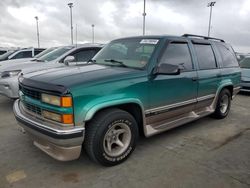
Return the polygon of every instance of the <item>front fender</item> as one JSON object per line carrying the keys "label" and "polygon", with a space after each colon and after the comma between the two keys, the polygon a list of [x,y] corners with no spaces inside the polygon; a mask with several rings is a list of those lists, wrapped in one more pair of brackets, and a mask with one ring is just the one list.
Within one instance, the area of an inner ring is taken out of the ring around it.
{"label": "front fender", "polygon": [[[91,120],[96,113],[102,109],[110,107],[112,107],[125,104],[131,103],[139,105],[141,109],[142,113],[144,112],[144,108],[142,103],[139,99],[133,98],[123,98],[121,99],[117,99],[110,101],[104,101],[100,102],[100,101],[91,107],[87,110],[83,108],[80,114],[81,119],[78,119],[79,122],[85,122]],[[145,116],[143,114],[141,115]]]}

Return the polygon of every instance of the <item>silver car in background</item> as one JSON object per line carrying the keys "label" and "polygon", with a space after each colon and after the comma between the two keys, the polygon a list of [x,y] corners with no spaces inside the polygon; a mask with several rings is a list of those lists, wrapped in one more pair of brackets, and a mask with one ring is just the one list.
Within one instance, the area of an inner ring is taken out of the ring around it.
{"label": "silver car in background", "polygon": [[18,62],[9,64],[5,64],[0,67],[0,94],[6,96],[10,98],[18,98],[18,92],[19,88],[18,83],[18,78],[20,74],[24,74],[33,72],[38,71],[46,71],[49,69],[65,66],[71,62],[85,62],[91,59],[103,46],[102,44],[83,44],[85,45],[73,46],[68,46],[60,47],[41,57],[35,60],[21,63]]}
{"label": "silver car in background", "polygon": [[241,74],[241,91],[244,92],[250,92],[250,56],[246,56],[243,60],[241,60],[239,64],[240,64],[241,70],[242,71]]}

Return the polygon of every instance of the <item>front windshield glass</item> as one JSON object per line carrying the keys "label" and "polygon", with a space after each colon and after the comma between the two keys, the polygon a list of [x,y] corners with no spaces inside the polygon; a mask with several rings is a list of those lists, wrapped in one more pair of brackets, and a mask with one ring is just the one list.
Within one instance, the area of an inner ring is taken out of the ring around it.
{"label": "front windshield glass", "polygon": [[50,48],[49,48],[43,51],[35,56],[33,57],[35,58],[39,58],[46,54],[49,54],[47,53],[51,52],[56,49],[56,47],[52,47]]}
{"label": "front windshield glass", "polygon": [[240,67],[243,68],[250,69],[250,57],[248,58],[246,58],[241,61],[240,62]]}
{"label": "front windshield glass", "polygon": [[8,58],[9,56],[15,52],[16,51],[7,51],[9,52],[4,53],[6,54],[0,55],[0,60],[4,60]]}
{"label": "front windshield glass", "polygon": [[103,48],[93,59],[94,62],[98,64],[110,65],[115,66],[121,66],[133,68],[142,68],[146,66],[152,55],[156,46],[159,41],[159,39],[149,39],[135,38],[131,38],[129,39],[122,39],[113,41]]}
{"label": "front windshield glass", "polygon": [[73,48],[75,47],[72,46],[68,46],[70,47],[62,47],[54,50],[49,53],[48,53],[37,59],[37,61],[46,62],[52,61],[56,59],[67,52]]}

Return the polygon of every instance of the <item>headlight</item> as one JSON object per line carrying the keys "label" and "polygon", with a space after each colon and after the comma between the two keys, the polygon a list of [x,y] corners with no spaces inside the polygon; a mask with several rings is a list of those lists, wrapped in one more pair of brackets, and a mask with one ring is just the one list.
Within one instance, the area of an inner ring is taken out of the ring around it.
{"label": "headlight", "polygon": [[62,97],[46,94],[43,93],[41,96],[41,98],[42,102],[50,104],[57,106],[66,107],[72,107],[72,98],[67,96]]}
{"label": "headlight", "polygon": [[13,70],[11,71],[6,71],[2,72],[1,77],[2,78],[6,78],[16,76],[22,71],[20,70]]}
{"label": "headlight", "polygon": [[66,124],[73,124],[73,114],[59,114],[52,112],[48,112],[50,111],[43,110],[42,112],[42,116],[47,119],[48,119],[58,122]]}

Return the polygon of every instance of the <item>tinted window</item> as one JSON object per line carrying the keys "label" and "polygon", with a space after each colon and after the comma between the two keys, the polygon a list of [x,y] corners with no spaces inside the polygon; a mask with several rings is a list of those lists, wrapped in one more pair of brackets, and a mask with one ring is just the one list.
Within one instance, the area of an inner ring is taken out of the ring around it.
{"label": "tinted window", "polygon": [[234,52],[231,47],[228,47],[221,44],[217,44],[217,46],[222,57],[223,63],[223,67],[234,67],[239,66]]}
{"label": "tinted window", "polygon": [[35,50],[34,53],[36,55],[42,52],[44,50]]}
{"label": "tinted window", "polygon": [[161,59],[160,64],[164,63],[167,64],[177,65],[185,71],[189,71],[193,69],[192,62],[188,46],[186,43],[173,43],[169,44],[164,53]]}
{"label": "tinted window", "polygon": [[76,54],[71,54],[75,57],[75,61],[78,62],[84,62],[88,61],[94,57],[94,56],[97,52],[97,50],[86,50],[86,49],[81,51],[74,53]]}
{"label": "tinted window", "polygon": [[199,65],[199,68],[202,70],[211,69],[215,69],[217,67],[213,51],[211,45],[198,44],[194,44],[194,46],[196,53]]}
{"label": "tinted window", "polygon": [[27,58],[33,57],[32,56],[32,52],[30,51],[22,51],[18,53],[13,57],[11,58],[13,59]]}

